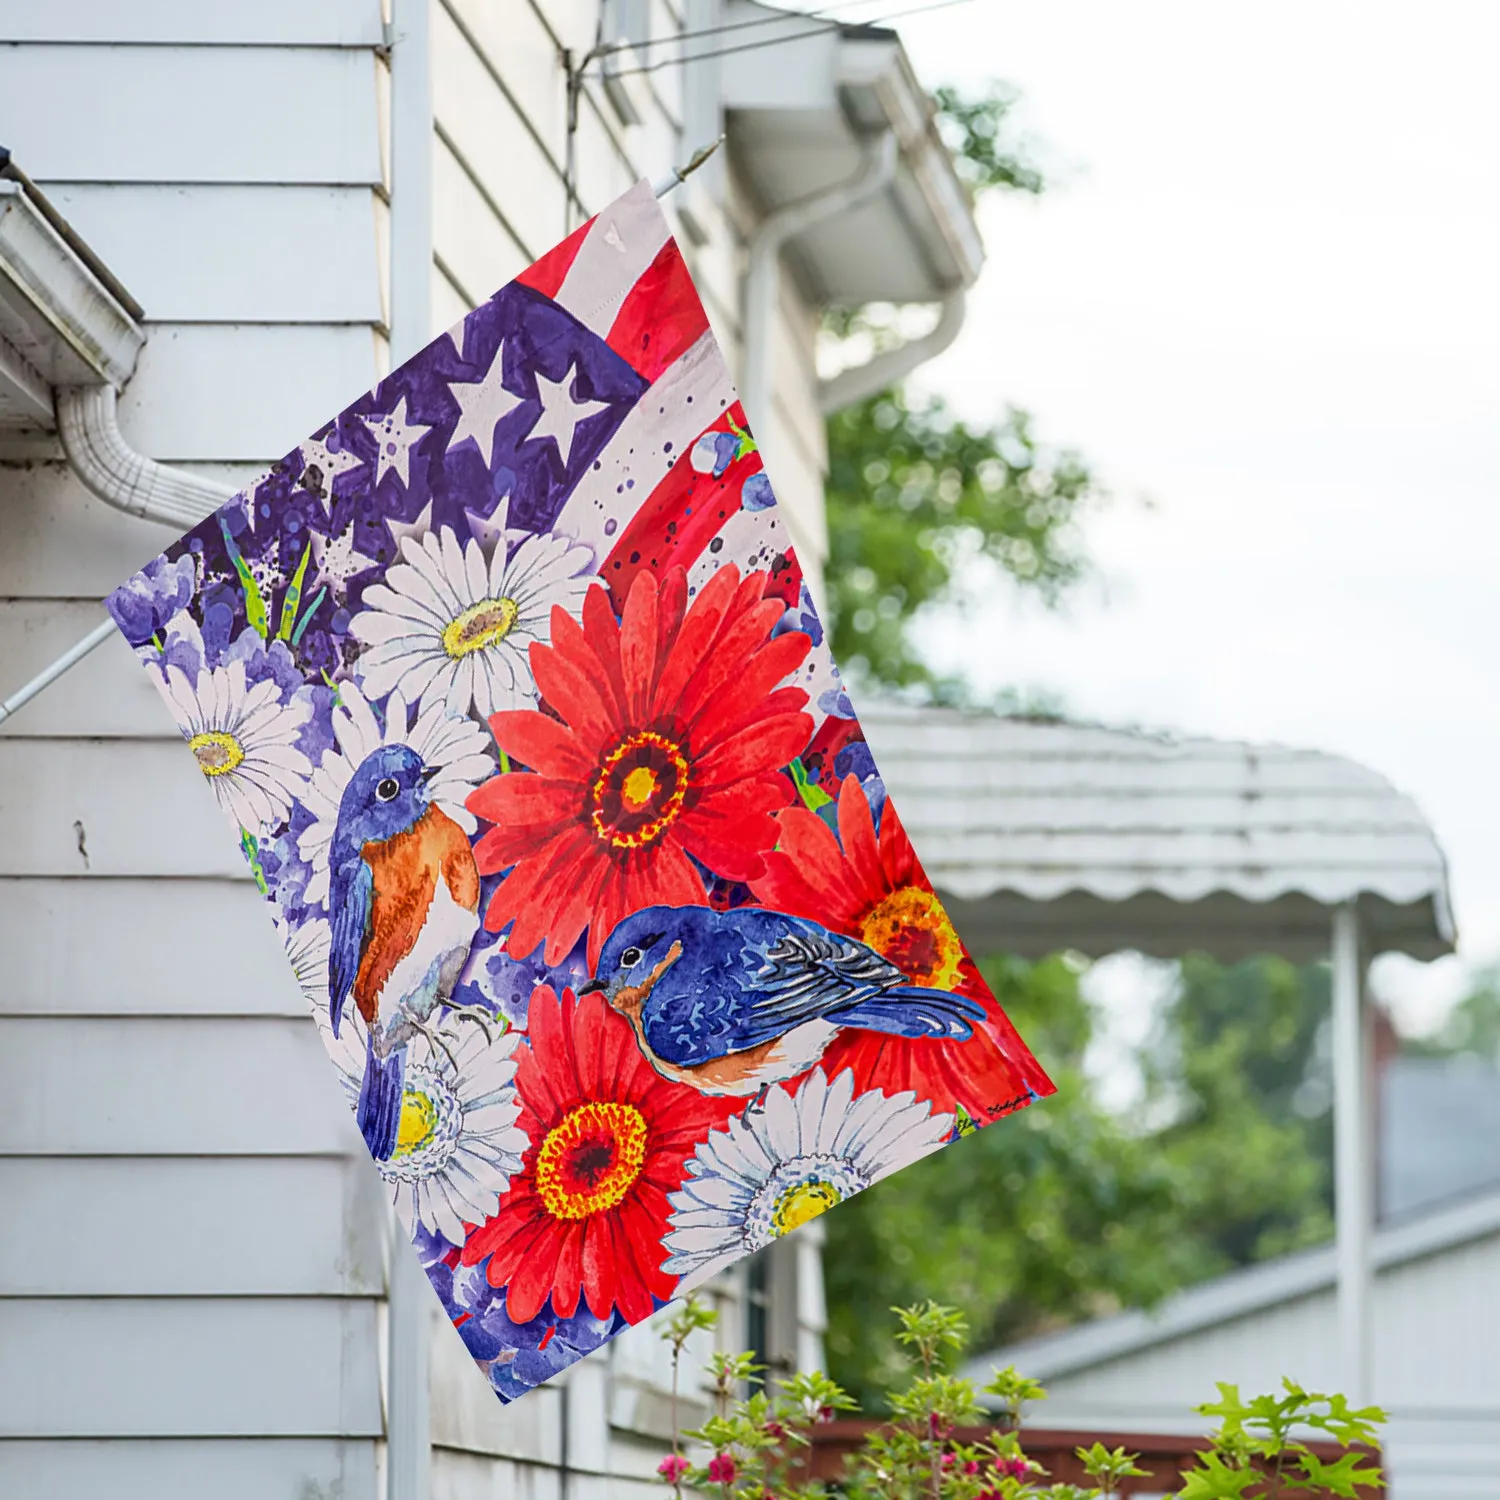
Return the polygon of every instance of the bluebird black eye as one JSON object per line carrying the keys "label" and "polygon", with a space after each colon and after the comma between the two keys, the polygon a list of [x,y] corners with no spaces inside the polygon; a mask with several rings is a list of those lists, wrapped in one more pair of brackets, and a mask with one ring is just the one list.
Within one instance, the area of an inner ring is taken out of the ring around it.
{"label": "bluebird black eye", "polygon": [[396,779],[387,777],[380,780],[375,789],[375,794],[378,801],[383,802],[389,802],[397,796],[400,788]]}
{"label": "bluebird black eye", "polygon": [[620,957],[620,963],[622,967],[632,967],[639,963],[643,955],[639,947],[632,946],[625,948]]}

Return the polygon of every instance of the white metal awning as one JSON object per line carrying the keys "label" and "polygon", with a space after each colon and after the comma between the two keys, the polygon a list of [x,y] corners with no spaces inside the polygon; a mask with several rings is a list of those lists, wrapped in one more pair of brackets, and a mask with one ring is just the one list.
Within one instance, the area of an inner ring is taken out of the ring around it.
{"label": "white metal awning", "polygon": [[1128,948],[1167,958],[1197,949],[1228,961],[1263,951],[1302,961],[1328,954],[1330,910],[1353,904],[1370,952],[1398,951],[1427,960],[1453,950],[1454,937],[1444,856],[1421,811],[1382,776],[1350,760],[1314,751],[1108,729],[1095,726],[869,703],[860,712],[877,762],[931,878],[949,900],[956,925],[972,947],[1035,956],[1067,947],[1095,956]]}

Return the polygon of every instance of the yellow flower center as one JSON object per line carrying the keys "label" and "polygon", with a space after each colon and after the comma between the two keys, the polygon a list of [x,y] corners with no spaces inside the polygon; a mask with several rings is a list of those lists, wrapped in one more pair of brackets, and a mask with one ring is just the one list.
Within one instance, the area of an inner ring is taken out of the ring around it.
{"label": "yellow flower center", "polygon": [[772,1227],[778,1236],[791,1232],[842,1201],[842,1195],[837,1187],[826,1181],[814,1180],[799,1183],[785,1190],[778,1198],[771,1214]]}
{"label": "yellow flower center", "polygon": [[397,1156],[410,1155],[427,1145],[432,1138],[437,1122],[437,1111],[433,1102],[425,1092],[407,1088],[403,1095],[398,1123],[397,1140],[393,1155]]}
{"label": "yellow flower center", "polygon": [[638,730],[629,734],[602,759],[591,785],[589,815],[597,838],[617,849],[639,849],[651,845],[675,822],[684,807],[688,792],[691,766],[682,745],[656,730]]}
{"label": "yellow flower center", "polygon": [[590,1102],[574,1108],[546,1136],[538,1154],[535,1171],[536,1188],[548,1211],[557,1219],[578,1220],[615,1208],[625,1197],[641,1173],[645,1161],[648,1137],[645,1119],[632,1105],[615,1102]]}
{"label": "yellow flower center", "polygon": [[935,895],[916,886],[905,886],[889,894],[863,918],[860,935],[864,942],[902,970],[915,983],[932,988],[952,989],[961,976],[961,965],[965,955],[962,944]]}
{"label": "yellow flower center", "polygon": [[444,629],[441,641],[449,658],[458,659],[497,644],[507,636],[515,625],[519,612],[516,602],[507,596],[495,599],[484,599],[462,611]]}
{"label": "yellow flower center", "polygon": [[234,771],[245,759],[244,749],[232,735],[219,731],[205,731],[192,736],[189,741],[189,746],[198,761],[201,770],[207,777],[217,777]]}
{"label": "yellow flower center", "polygon": [[638,809],[649,801],[658,786],[657,774],[647,766],[637,766],[624,776],[621,788],[622,799],[633,809]]}

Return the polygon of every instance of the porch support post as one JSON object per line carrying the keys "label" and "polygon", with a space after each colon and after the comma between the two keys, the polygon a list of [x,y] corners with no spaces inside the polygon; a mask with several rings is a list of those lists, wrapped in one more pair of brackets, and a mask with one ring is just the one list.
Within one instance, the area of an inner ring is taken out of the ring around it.
{"label": "porch support post", "polygon": [[1354,1404],[1367,1404],[1371,1398],[1371,1247],[1373,1178],[1371,1158],[1368,1048],[1363,988],[1364,960],[1355,905],[1338,906],[1332,922],[1332,1023],[1335,1129],[1335,1199],[1340,1380],[1343,1391]]}

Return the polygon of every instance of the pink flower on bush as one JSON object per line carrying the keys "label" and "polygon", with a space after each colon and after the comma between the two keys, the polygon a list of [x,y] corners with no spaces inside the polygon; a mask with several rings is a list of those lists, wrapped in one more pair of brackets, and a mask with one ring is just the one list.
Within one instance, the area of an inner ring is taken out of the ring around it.
{"label": "pink flower on bush", "polygon": [[657,1472],[667,1483],[676,1484],[686,1473],[690,1467],[689,1462],[679,1454],[668,1454],[658,1466]]}
{"label": "pink flower on bush", "polygon": [[732,1484],[737,1476],[738,1470],[735,1461],[729,1453],[719,1453],[712,1458],[707,1467],[707,1477],[709,1482],[725,1485]]}

